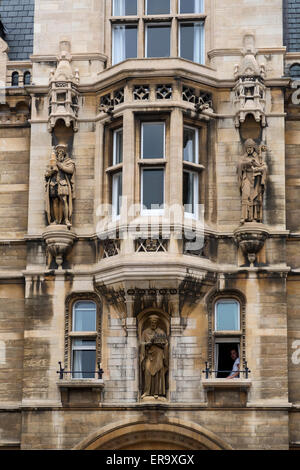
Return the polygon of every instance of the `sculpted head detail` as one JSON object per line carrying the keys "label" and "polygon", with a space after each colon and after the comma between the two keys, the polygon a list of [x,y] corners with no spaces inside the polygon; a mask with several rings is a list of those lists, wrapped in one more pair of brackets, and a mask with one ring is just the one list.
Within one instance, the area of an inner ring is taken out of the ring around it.
{"label": "sculpted head detail", "polygon": [[156,315],[152,315],[149,317],[150,323],[150,325],[151,329],[155,330],[156,329],[158,325],[159,317]]}
{"label": "sculpted head detail", "polygon": [[67,154],[67,145],[59,144],[61,145],[57,145],[55,149],[57,156],[58,161],[63,162]]}
{"label": "sculpted head detail", "polygon": [[255,141],[251,139],[247,139],[245,143],[245,145],[246,153],[250,156],[255,152],[257,147]]}

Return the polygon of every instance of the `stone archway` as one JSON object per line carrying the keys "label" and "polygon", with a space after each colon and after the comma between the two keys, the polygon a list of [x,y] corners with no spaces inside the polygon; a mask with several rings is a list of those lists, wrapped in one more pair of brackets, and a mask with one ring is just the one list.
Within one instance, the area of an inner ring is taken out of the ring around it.
{"label": "stone archway", "polygon": [[162,423],[150,423],[135,420],[109,425],[94,433],[74,447],[75,450],[231,450],[233,448],[213,433],[194,423],[187,422],[177,419],[170,419]]}

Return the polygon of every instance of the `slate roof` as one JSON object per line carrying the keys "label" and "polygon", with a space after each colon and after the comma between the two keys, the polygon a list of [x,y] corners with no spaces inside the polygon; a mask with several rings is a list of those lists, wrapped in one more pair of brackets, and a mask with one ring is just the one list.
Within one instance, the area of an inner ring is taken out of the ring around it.
{"label": "slate roof", "polygon": [[300,0],[283,0],[284,16],[283,20],[284,22],[284,44],[289,52],[300,52]]}
{"label": "slate roof", "polygon": [[6,39],[5,39],[9,46],[9,60],[27,60],[33,51],[33,33],[35,0],[0,0],[0,10],[1,20],[6,30]]}

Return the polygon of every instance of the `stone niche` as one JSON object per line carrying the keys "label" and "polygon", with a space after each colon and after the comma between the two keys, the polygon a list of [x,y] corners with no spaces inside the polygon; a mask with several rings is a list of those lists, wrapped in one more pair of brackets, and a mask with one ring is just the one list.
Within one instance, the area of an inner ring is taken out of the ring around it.
{"label": "stone niche", "polygon": [[139,359],[140,379],[140,396],[142,401],[153,402],[165,401],[168,397],[169,379],[168,381],[169,369],[169,347],[170,325],[170,320],[165,312],[147,311],[138,316]]}

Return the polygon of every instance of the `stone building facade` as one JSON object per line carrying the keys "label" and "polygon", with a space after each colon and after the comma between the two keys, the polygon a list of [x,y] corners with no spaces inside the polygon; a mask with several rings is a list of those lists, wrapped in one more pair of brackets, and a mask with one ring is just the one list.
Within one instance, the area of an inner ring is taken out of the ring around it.
{"label": "stone building facade", "polygon": [[[298,1],[178,0],[1,0],[0,82],[0,449],[297,449],[300,445],[300,109],[297,80],[300,63],[300,5]],[[234,378],[227,378],[238,356],[241,363]]]}

